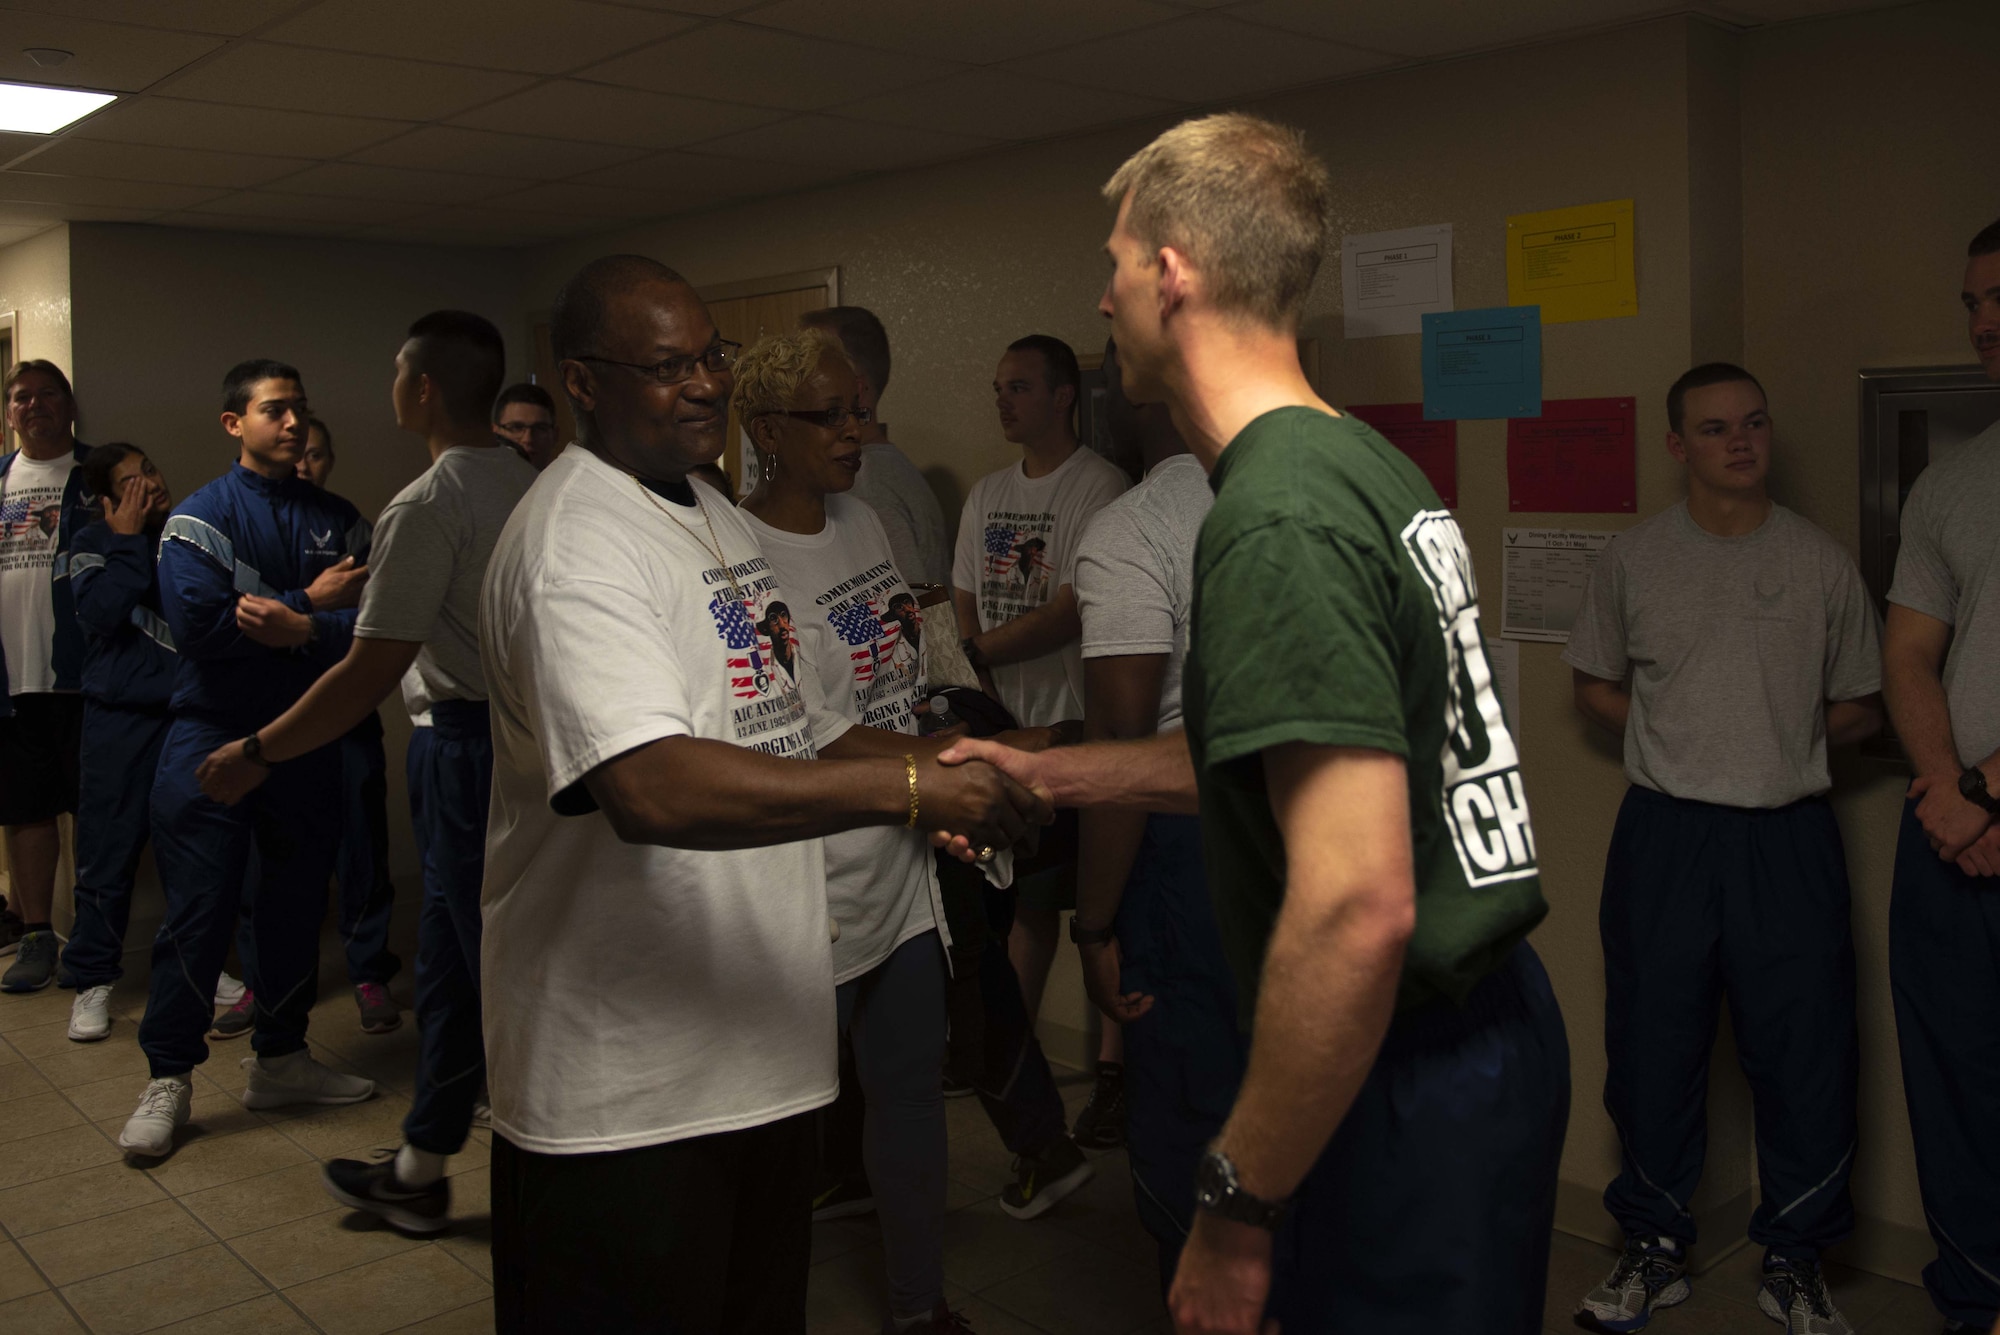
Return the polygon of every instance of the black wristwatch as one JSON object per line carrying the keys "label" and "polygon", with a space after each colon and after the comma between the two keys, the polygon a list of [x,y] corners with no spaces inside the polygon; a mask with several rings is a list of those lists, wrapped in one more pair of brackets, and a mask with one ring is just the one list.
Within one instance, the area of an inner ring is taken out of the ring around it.
{"label": "black wristwatch", "polygon": [[1986,778],[1980,767],[1975,765],[1964,770],[1958,781],[1958,790],[1962,797],[1993,815],[2000,816],[2000,800],[1990,792]]}
{"label": "black wristwatch", "polygon": [[1100,945],[1113,941],[1116,931],[1111,926],[1093,929],[1087,929],[1080,926],[1080,917],[1072,915],[1069,925],[1069,935],[1072,943],[1082,945]]}
{"label": "black wristwatch", "polygon": [[243,751],[245,758],[267,769],[271,768],[270,762],[265,759],[263,753],[263,746],[259,734],[254,731],[243,739]]}
{"label": "black wristwatch", "polygon": [[1228,1156],[1212,1144],[1198,1163],[1194,1186],[1195,1203],[1201,1209],[1218,1217],[1275,1232],[1284,1218],[1289,1202],[1271,1202],[1250,1194],[1240,1186],[1235,1166]]}

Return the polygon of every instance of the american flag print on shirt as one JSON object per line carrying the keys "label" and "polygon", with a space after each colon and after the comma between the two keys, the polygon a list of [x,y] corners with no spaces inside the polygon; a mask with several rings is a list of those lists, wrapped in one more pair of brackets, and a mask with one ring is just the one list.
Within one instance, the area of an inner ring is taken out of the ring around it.
{"label": "american flag print on shirt", "polygon": [[857,686],[873,683],[878,667],[888,660],[901,634],[901,624],[892,619],[885,621],[876,610],[876,600],[866,599],[847,603],[828,612],[827,619],[843,644],[849,647],[849,657],[854,681]]}
{"label": "american flag print on shirt", "polygon": [[708,606],[730,655],[727,660],[732,696],[742,699],[757,699],[764,691],[764,684],[768,682],[769,646],[760,635],[748,607],[727,593],[717,595]]}

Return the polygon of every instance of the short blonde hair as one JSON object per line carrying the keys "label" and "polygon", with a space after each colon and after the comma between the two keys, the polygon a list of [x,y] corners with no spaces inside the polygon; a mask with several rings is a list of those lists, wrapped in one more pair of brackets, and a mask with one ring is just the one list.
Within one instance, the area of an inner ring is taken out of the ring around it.
{"label": "short blonde hair", "polygon": [[851,366],[851,362],[836,338],[821,328],[808,328],[764,337],[738,359],[731,405],[746,430],[751,419],[765,413],[790,410],[800,387],[829,355]]}
{"label": "short blonde hair", "polygon": [[1126,228],[1149,248],[1170,247],[1182,252],[1206,278],[1216,308],[1242,314],[1270,326],[1295,325],[1330,240],[1332,191],[1325,166],[1307,150],[1302,132],[1251,115],[1233,112],[1189,120],[1165,132],[1126,161],[1103,187],[1103,196],[1115,206],[1130,197]]}

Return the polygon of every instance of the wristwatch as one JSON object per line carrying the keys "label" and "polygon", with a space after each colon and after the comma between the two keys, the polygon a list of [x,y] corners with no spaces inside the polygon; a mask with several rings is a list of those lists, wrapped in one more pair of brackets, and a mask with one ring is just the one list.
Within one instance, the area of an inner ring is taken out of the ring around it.
{"label": "wristwatch", "polygon": [[1962,797],[1993,815],[2000,816],[2000,797],[1996,797],[1990,792],[1985,775],[1981,768],[1976,765],[1965,769],[1958,780],[1958,789]]}
{"label": "wristwatch", "polygon": [[1115,929],[1109,926],[1101,928],[1087,929],[1080,926],[1080,917],[1072,915],[1069,925],[1069,935],[1072,943],[1083,945],[1100,945],[1112,941],[1115,936]]}
{"label": "wristwatch", "polygon": [[262,742],[258,733],[254,731],[243,739],[243,752],[246,759],[267,769],[271,768],[271,763],[264,758]]}
{"label": "wristwatch", "polygon": [[1275,1232],[1282,1221],[1289,1205],[1288,1201],[1271,1202],[1250,1194],[1240,1186],[1235,1165],[1223,1151],[1212,1144],[1198,1163],[1194,1186],[1195,1203],[1201,1209],[1218,1217]]}

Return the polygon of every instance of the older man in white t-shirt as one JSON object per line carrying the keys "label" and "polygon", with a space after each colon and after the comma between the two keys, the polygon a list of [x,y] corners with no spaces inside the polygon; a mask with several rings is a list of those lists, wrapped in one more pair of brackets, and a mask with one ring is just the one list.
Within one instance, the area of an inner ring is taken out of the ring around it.
{"label": "older man in white t-shirt", "polygon": [[862,826],[973,827],[987,844],[1009,843],[1044,811],[1031,795],[989,770],[958,784],[923,741],[849,724],[822,701],[815,674],[779,672],[767,610],[784,596],[746,523],[687,482],[688,470],[721,454],[734,354],[691,287],[655,260],[616,255],[588,264],[558,296],[552,335],[580,436],[541,477],[501,534],[482,596],[481,649],[491,700],[495,764],[484,904],[485,1021],[494,1128],[493,1208],[497,1329],[803,1330],[809,1230],[810,1111],[835,1097],[835,1005],[821,836]]}

